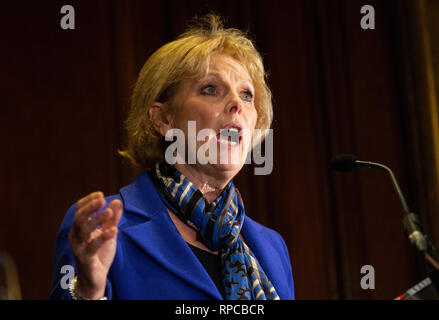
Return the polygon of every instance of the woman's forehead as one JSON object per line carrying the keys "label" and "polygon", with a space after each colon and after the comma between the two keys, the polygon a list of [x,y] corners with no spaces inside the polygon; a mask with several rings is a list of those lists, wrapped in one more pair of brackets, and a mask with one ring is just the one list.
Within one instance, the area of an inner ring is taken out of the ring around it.
{"label": "woman's forehead", "polygon": [[225,66],[238,70],[244,70],[246,71],[245,67],[235,58],[223,53],[216,53],[211,56],[209,60],[210,60],[209,66],[212,68],[217,67],[221,67]]}
{"label": "woman's forehead", "polygon": [[230,80],[247,83],[252,88],[254,88],[254,82],[246,67],[235,58],[225,53],[213,53],[203,62],[194,70],[196,72],[187,73],[182,79],[179,85],[180,91],[184,91],[190,88],[195,88],[197,84],[205,80],[214,79],[214,78],[227,81]]}
{"label": "woman's forehead", "polygon": [[242,82],[247,82],[253,85],[252,79],[245,66],[242,65],[239,61],[228,55],[224,54],[215,54],[210,57],[209,63],[203,71],[198,74],[194,76],[192,80],[195,80],[195,82],[208,78],[219,78],[223,80],[230,80]]}

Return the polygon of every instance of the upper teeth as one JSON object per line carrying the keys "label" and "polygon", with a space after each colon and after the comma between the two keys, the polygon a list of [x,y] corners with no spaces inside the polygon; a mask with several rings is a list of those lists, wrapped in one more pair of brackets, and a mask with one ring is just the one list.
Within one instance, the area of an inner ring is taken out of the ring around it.
{"label": "upper teeth", "polygon": [[237,144],[239,141],[239,129],[235,127],[231,127],[229,128],[223,129],[220,131],[220,135],[221,137],[225,137],[227,138],[227,142],[229,142],[232,144]]}
{"label": "upper teeth", "polygon": [[234,128],[230,128],[222,129],[220,132],[221,135],[228,134],[230,134],[234,136],[238,134],[239,134],[239,130],[240,129],[232,127]]}
{"label": "upper teeth", "polygon": [[231,128],[222,129],[221,132],[222,133],[230,132],[235,133],[239,133],[239,129],[234,127],[229,127]]}

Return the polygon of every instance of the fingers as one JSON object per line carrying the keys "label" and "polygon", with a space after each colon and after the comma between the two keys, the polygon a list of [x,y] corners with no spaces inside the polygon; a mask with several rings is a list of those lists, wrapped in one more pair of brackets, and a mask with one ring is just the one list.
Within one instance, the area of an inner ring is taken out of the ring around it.
{"label": "fingers", "polygon": [[99,226],[103,225],[113,214],[113,213],[112,209],[108,208],[103,211],[93,218],[89,218],[86,222],[81,225],[80,230],[78,230],[80,234],[80,237],[84,240],[88,240],[90,237],[92,232],[96,230]]}
{"label": "fingers", "polygon": [[75,215],[71,232],[71,240],[77,243],[88,242],[92,236],[93,232],[100,226],[102,226],[101,231],[103,232],[117,226],[120,220],[122,213],[122,204],[120,200],[113,200],[106,209],[94,217],[92,215],[103,208],[106,202],[102,192],[94,192],[81,199],[77,203],[77,210]]}
{"label": "fingers", "polygon": [[92,219],[91,216],[96,212],[105,206],[105,201],[104,196],[102,192],[93,192],[77,201],[77,207],[73,221],[71,233],[73,240],[80,242],[88,239],[92,231],[99,225],[99,221],[105,219],[105,217],[109,215],[109,212],[103,212],[103,216],[99,215],[98,214],[99,218]]}
{"label": "fingers", "polygon": [[121,201],[116,199],[112,201],[109,205],[108,209],[110,209],[112,213],[105,222],[102,227],[102,231],[105,231],[114,227],[117,227],[121,217],[123,209],[123,206]]}
{"label": "fingers", "polygon": [[87,203],[85,201],[83,204],[84,207],[77,209],[73,222],[72,228],[71,232],[73,240],[78,242],[87,241],[90,236],[92,231],[107,218],[110,214],[110,212],[103,212],[102,211],[103,215],[98,215],[94,218],[90,218],[94,213],[102,208],[105,204],[105,199],[97,199]]}
{"label": "fingers", "polygon": [[[94,254],[102,247],[103,243],[116,237],[118,233],[118,229],[117,227],[121,217],[122,216],[123,206],[121,201],[116,199],[111,202],[106,210],[99,214],[95,219],[97,220],[102,213],[105,213],[105,217],[99,219],[99,223],[94,221],[93,225],[100,225],[102,221],[103,223],[100,234],[95,238],[91,240],[87,246],[87,252],[90,256]],[[92,224],[89,225],[92,226]]]}
{"label": "fingers", "polygon": [[90,193],[90,194],[84,197],[77,201],[77,206],[78,208],[82,207],[86,204],[93,200],[101,198],[105,197],[104,196],[104,194],[102,192],[98,191],[96,192]]}
{"label": "fingers", "polygon": [[75,215],[75,219],[80,223],[87,221],[90,216],[104,207],[106,203],[102,192],[97,192],[93,193],[77,202],[77,210]]}
{"label": "fingers", "polygon": [[89,255],[93,255],[102,247],[103,243],[111,239],[116,237],[118,233],[118,228],[116,227],[111,227],[111,228],[104,231],[97,237],[95,238],[91,241],[90,242],[87,247],[87,254]]}

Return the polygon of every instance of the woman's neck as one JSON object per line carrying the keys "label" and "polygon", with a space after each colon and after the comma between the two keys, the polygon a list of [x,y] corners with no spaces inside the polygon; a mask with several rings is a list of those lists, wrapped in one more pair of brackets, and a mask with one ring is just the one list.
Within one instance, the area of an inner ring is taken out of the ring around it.
{"label": "woman's neck", "polygon": [[230,180],[226,179],[222,179],[220,180],[217,178],[204,173],[204,172],[192,166],[188,165],[182,165],[176,164],[175,166],[177,170],[178,170],[194,184],[208,202],[212,202],[219,196]]}

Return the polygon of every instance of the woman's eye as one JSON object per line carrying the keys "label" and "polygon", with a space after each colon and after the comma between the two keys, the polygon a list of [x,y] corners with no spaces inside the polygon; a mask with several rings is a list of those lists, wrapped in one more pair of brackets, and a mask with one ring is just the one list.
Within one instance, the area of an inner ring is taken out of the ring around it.
{"label": "woman's eye", "polygon": [[208,95],[212,95],[216,94],[216,90],[214,86],[212,85],[205,85],[207,86],[203,86],[202,91],[202,93]]}
{"label": "woman's eye", "polygon": [[253,97],[253,96],[252,92],[248,91],[246,91],[242,94],[242,98],[247,101],[252,101]]}

